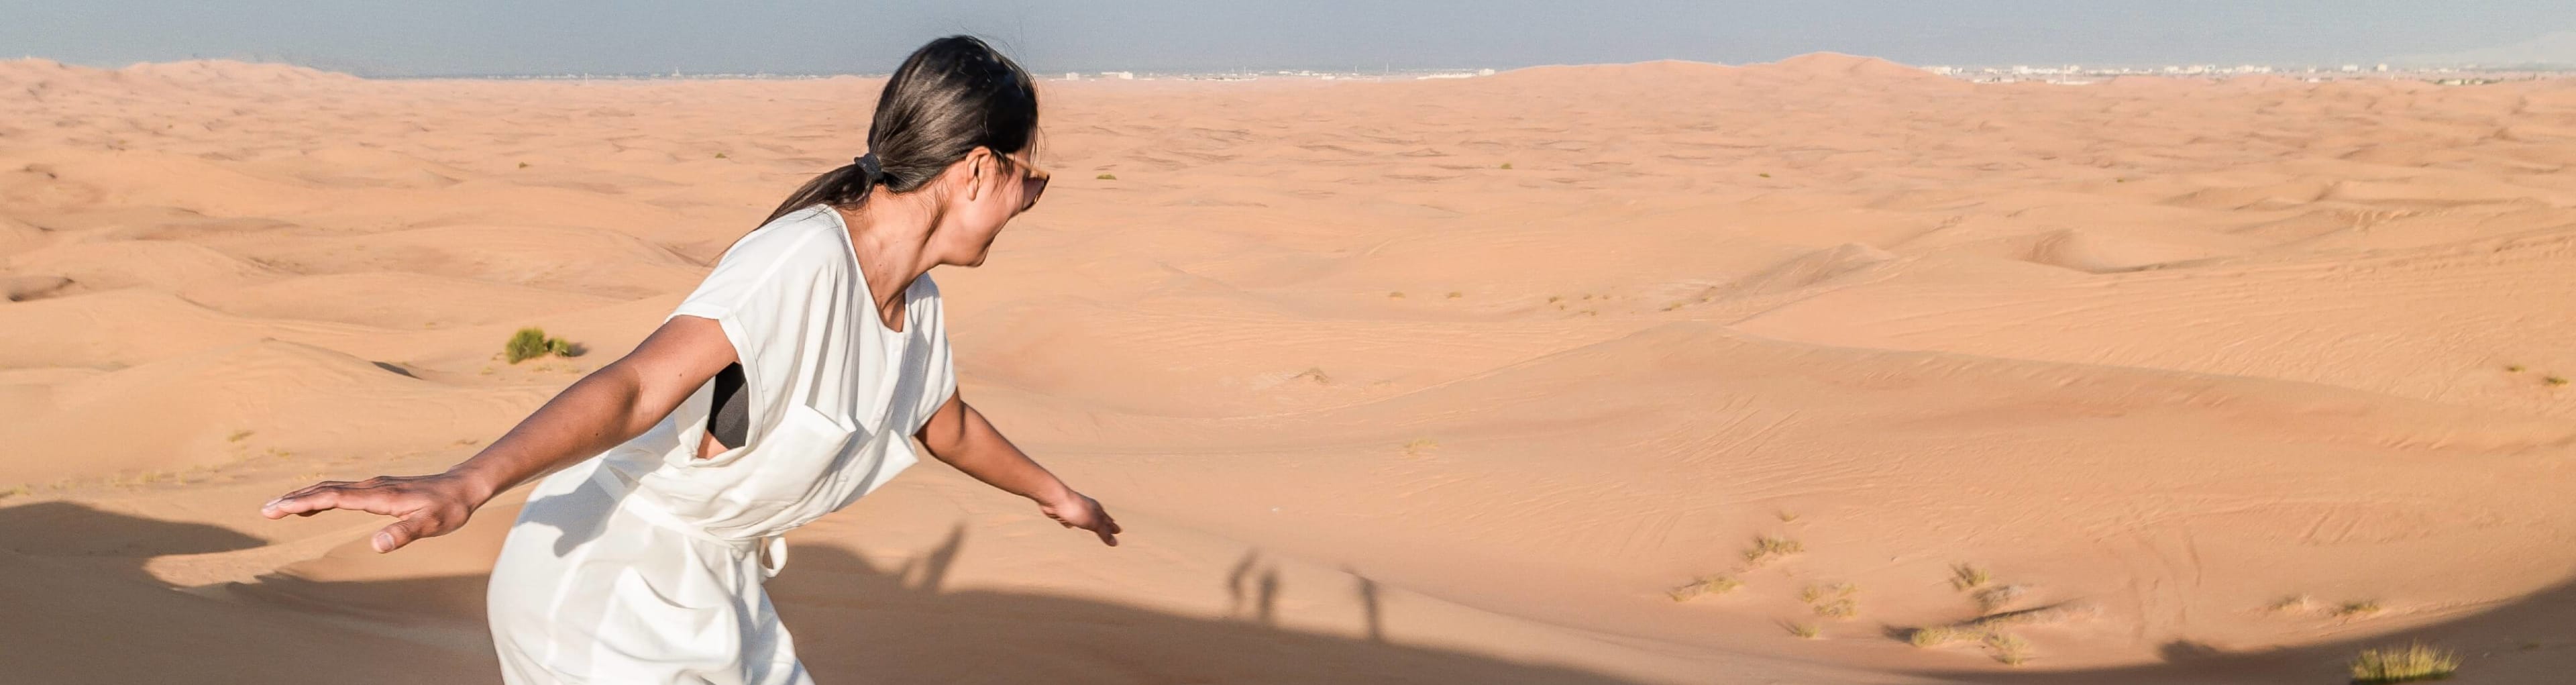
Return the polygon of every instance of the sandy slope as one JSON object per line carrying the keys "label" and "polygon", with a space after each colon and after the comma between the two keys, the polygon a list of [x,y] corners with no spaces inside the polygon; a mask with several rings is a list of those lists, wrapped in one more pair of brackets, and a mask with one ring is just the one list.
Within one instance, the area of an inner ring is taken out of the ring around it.
{"label": "sandy slope", "polygon": [[[1103,550],[935,463],[806,530],[774,591],[815,671],[838,682],[1449,683],[2333,682],[2357,648],[2423,637],[2467,654],[2464,682],[2540,682],[2576,666],[2576,384],[2576,268],[2576,84],[2126,80],[2085,87],[1964,84],[1877,60],[1822,53],[1749,68],[1675,62],[1528,69],[1455,82],[1048,83],[1044,161],[1059,181],[981,270],[943,273],[966,392],[1020,442],[1122,513],[1130,544]],[[802,178],[856,152],[875,82],[380,82],[281,66],[199,61],[97,70],[17,60],[0,73],[0,438],[21,449],[0,464],[1,645],[35,645],[0,681],[279,680],[298,669],[364,661],[367,682],[490,681],[479,580],[518,501],[505,498],[462,533],[381,557],[356,542],[374,524],[352,515],[269,523],[255,504],[307,480],[430,470],[466,456],[569,381],[634,345],[730,241]],[[2030,645],[2018,669],[1973,644],[1917,649],[1904,632],[1978,616],[1952,565],[1976,564],[2046,619],[2008,629]],[[521,325],[542,325],[597,352],[511,366],[494,352]],[[1856,616],[1820,618],[1802,590],[1850,583]],[[1678,604],[1665,591],[1703,574],[1733,574],[1739,589]],[[1763,535],[1797,541],[1803,552],[1754,562],[1744,554]]]}

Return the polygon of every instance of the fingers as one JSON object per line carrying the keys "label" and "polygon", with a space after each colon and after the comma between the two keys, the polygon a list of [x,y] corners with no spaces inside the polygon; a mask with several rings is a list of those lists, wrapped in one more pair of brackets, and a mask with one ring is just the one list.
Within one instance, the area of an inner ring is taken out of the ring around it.
{"label": "fingers", "polygon": [[268,518],[275,519],[294,512],[278,511],[279,506],[283,503],[307,496],[324,488],[341,486],[349,484],[342,481],[325,481],[297,489],[273,499],[262,506],[262,514]]}
{"label": "fingers", "polygon": [[291,514],[307,516],[330,509],[349,509],[387,515],[401,515],[402,511],[397,510],[392,491],[359,484],[340,482],[330,482],[309,487],[279,498],[263,505],[261,512],[266,518],[277,519]]}
{"label": "fingers", "polygon": [[336,486],[317,485],[283,496],[264,505],[260,511],[266,518],[277,519],[291,514],[306,515],[339,507],[341,490]]}
{"label": "fingers", "polygon": [[1123,528],[1094,500],[1093,505],[1093,513],[1095,517],[1095,524],[1092,529],[1106,545],[1114,547],[1118,544],[1115,534],[1123,532]]}
{"label": "fingers", "polygon": [[387,553],[400,548],[420,538],[428,536],[429,522],[424,518],[415,516],[405,518],[387,526],[375,534],[371,540],[371,546],[377,553]]}

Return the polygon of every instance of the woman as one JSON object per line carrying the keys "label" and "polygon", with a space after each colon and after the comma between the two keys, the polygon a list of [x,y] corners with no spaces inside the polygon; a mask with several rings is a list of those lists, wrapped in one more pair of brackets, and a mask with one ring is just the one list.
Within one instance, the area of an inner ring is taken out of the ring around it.
{"label": "woman", "polygon": [[975,38],[958,36],[935,40],[908,57],[883,88],[868,135],[869,153],[802,186],[760,226],[728,248],[711,273],[635,351],[576,382],[483,451],[442,474],[321,483],[288,494],[262,507],[269,519],[346,508],[398,517],[371,540],[379,553],[455,530],[496,493],[539,477],[496,562],[487,599],[491,626],[508,683],[810,683],[760,584],[786,561],[781,533],[848,504],[916,461],[906,437],[916,437],[935,457],[995,487],[1033,499],[1045,515],[1114,546],[1120,528],[1096,501],[1075,491],[1020,452],[957,394],[932,266],[979,266],[1003,224],[1034,204],[1049,178],[1028,161],[1037,124],[1035,84],[1019,66]]}

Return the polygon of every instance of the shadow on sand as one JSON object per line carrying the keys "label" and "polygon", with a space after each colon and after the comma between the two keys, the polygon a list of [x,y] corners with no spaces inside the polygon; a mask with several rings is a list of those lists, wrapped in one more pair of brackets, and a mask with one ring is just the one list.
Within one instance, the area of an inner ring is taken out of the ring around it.
{"label": "shadow on sand", "polygon": [[[49,683],[267,683],[312,680],[382,683],[497,682],[497,674],[481,619],[482,575],[360,582],[323,582],[274,575],[221,592],[177,591],[152,579],[142,568],[151,557],[245,549],[261,542],[222,527],[140,518],[63,501],[0,507],[0,643],[10,655],[0,678]],[[797,545],[787,571],[768,586],[808,666],[821,682],[958,683],[1508,683],[1625,685],[1633,681],[1571,668],[1388,642],[1376,636],[1375,585],[1362,581],[1352,588],[1371,617],[1369,635],[1344,637],[1275,627],[1281,584],[1249,555],[1230,576],[1212,579],[1236,598],[1228,618],[1193,617],[1080,598],[944,587],[966,533],[957,529],[940,545],[900,564],[881,564],[836,546]],[[1920,669],[1912,676],[1972,683],[2031,684],[2163,683],[2340,683],[2343,665],[2358,649],[2422,639],[2463,654],[2462,682],[2555,682],[2576,669],[2576,584],[2566,584],[2491,610],[2390,635],[2248,654],[2181,640],[2165,646],[2161,663],[2106,669],[2050,671],[2043,660],[2022,671]],[[1945,652],[1924,659],[1980,660],[1973,652]]]}
{"label": "shadow on sand", "polygon": [[[2124,683],[2189,683],[2210,685],[2263,684],[2334,684],[2347,682],[2346,665],[2363,649],[2401,645],[2417,641],[2456,651],[2462,658],[2458,682],[2485,683],[2568,683],[2576,671],[2576,582],[2567,582],[2483,612],[2374,637],[2339,640],[2283,649],[2237,652],[2188,640],[2172,640],[2159,647],[2162,662],[2117,668],[2044,671],[2044,661],[2034,662],[2032,670],[2007,672],[1918,670],[1915,675],[2005,685]],[[1981,658],[1965,650],[1951,656],[1962,659]]]}
{"label": "shadow on sand", "polygon": [[341,626],[275,607],[223,600],[169,587],[148,575],[143,564],[154,557],[239,550],[260,546],[261,541],[218,526],[157,520],[104,511],[77,503],[53,501],[0,508],[0,682],[63,684],[106,683],[266,683],[299,682],[441,683],[490,681],[488,662],[460,666],[487,657]]}
{"label": "shadow on sand", "polygon": [[[0,677],[50,683],[267,683],[300,681],[421,683],[498,682],[478,605],[457,600],[482,595],[480,575],[365,582],[323,582],[273,575],[211,598],[166,587],[141,570],[151,556],[245,549],[261,542],[220,527],[139,518],[61,501],[0,508],[0,603],[13,615],[0,623],[0,641],[11,655]],[[1236,618],[1193,617],[1080,598],[942,588],[966,534],[962,529],[908,563],[882,565],[836,546],[797,545],[786,571],[768,586],[811,672],[823,683],[1498,683],[1632,685],[1631,681],[1575,669],[1353,637],[1318,634],[1269,626],[1280,581],[1257,573],[1238,579],[1246,605]]]}

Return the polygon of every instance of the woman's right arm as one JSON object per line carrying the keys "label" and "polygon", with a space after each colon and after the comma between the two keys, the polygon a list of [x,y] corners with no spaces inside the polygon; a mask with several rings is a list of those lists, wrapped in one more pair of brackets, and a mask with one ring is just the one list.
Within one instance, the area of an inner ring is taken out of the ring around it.
{"label": "woman's right arm", "polygon": [[286,494],[262,506],[262,515],[272,519],[336,509],[360,510],[399,518],[376,534],[371,542],[376,552],[388,552],[421,538],[446,534],[462,527],[473,511],[503,491],[581,461],[646,431],[737,357],[715,320],[686,315],[672,317],[628,354],[578,380],[477,454],[440,474],[417,476],[381,476],[358,482],[327,481]]}

